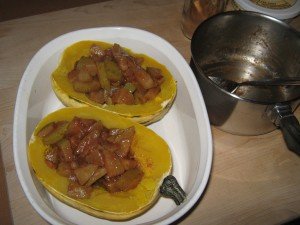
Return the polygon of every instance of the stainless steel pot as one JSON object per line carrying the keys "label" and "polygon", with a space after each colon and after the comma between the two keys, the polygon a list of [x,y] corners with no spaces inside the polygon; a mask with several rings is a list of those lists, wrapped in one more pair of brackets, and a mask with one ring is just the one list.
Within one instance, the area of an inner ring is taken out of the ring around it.
{"label": "stainless steel pot", "polygon": [[235,94],[229,93],[207,76],[218,76],[239,82],[247,80],[258,80],[263,78],[300,76],[300,34],[283,22],[268,16],[251,12],[239,11],[219,14],[203,22],[196,30],[192,38],[191,45],[192,56],[191,65],[202,91],[207,108],[211,124],[222,130],[239,135],[257,135],[269,132],[280,127],[289,149],[300,154],[300,125],[293,113],[300,102],[300,86],[258,87],[243,86]]}

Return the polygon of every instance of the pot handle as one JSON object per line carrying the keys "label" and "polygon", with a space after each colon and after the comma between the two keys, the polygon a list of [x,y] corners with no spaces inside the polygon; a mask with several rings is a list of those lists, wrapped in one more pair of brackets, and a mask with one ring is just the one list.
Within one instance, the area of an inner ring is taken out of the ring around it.
{"label": "pot handle", "polygon": [[288,148],[299,156],[300,156],[300,126],[299,122],[295,116],[294,116],[290,105],[286,104],[276,104],[273,109],[273,113],[275,111],[277,115],[277,119],[274,121],[275,125],[279,126],[281,128],[283,135],[284,138]]}

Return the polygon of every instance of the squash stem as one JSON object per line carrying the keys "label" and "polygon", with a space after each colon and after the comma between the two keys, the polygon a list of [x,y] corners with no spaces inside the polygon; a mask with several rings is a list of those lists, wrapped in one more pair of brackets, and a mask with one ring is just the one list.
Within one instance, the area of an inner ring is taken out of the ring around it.
{"label": "squash stem", "polygon": [[177,181],[175,177],[171,175],[170,175],[166,177],[165,177],[161,186],[160,187],[160,192],[163,197],[172,198],[176,204],[176,205],[180,205],[185,199],[186,198],[186,194],[182,188],[180,186]]}

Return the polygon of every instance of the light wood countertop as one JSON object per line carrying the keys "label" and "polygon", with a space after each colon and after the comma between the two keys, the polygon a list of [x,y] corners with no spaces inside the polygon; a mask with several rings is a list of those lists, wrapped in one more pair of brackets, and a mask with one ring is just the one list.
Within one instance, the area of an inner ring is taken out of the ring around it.
{"label": "light wood countertop", "polygon": [[[183,56],[188,62],[190,58],[190,40],[186,39],[182,33],[180,27],[181,10],[183,5],[183,0],[114,0],[95,4],[2,22],[0,24],[0,134],[1,148],[8,188],[10,206],[14,224],[47,224],[32,207],[23,192],[17,177],[13,156],[12,133],[14,108],[18,86],[25,68],[35,53],[45,44],[58,36],[71,31],[85,28],[107,26],[128,26],[143,29],[156,34],[170,42]],[[182,224],[252,224],[280,224],[300,216],[300,158],[291,152],[287,150],[281,132],[277,130],[265,135],[255,136],[237,136],[226,133],[212,127],[214,150],[214,160],[210,179],[205,192],[201,198],[189,213],[175,223]],[[292,24],[299,29],[300,25],[299,21]],[[295,114],[300,119],[300,112],[299,107]],[[7,207],[0,202],[0,209]]]}

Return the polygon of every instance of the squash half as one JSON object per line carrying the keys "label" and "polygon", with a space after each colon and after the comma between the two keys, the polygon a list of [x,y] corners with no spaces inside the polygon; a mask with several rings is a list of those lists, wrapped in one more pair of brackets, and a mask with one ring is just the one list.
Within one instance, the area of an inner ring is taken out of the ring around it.
{"label": "squash half", "polygon": [[[34,131],[29,144],[28,155],[29,163],[33,170],[33,172],[46,189],[54,196],[63,202],[77,209],[94,216],[101,218],[112,220],[124,220],[132,218],[144,212],[154,204],[158,197],[159,188],[162,183],[164,178],[170,173],[172,165],[172,161],[169,147],[165,141],[153,131],[139,124],[110,112],[92,107],[82,107],[78,108],[70,107],[61,109],[50,114],[40,121]],[[95,189],[92,193],[90,199],[75,199],[67,196],[68,179],[57,174],[56,170],[50,168],[45,164],[44,155],[46,148],[37,134],[44,126],[51,122],[64,120],[70,121],[76,116],[83,118],[89,118],[101,121],[106,128],[126,128],[130,126],[135,126],[136,133],[132,146],[132,152],[136,160],[140,163],[140,167],[144,173],[142,180],[136,188],[126,192],[110,193],[103,188]]]}
{"label": "squash half", "polygon": [[133,120],[136,122],[144,124],[149,124],[159,120],[164,116],[171,106],[176,96],[176,82],[166,67],[153,59],[143,54],[135,54],[126,48],[126,50],[129,54],[138,57],[144,57],[143,67],[155,67],[161,69],[163,75],[165,80],[161,86],[161,91],[153,100],[149,101],[144,104],[132,105],[119,104],[113,105],[108,105],[106,104],[102,105],[90,100],[85,94],[74,91],[72,85],[69,81],[67,75],[73,68],[77,60],[78,60],[83,56],[88,56],[90,47],[94,44],[100,45],[104,50],[112,46],[112,44],[96,41],[82,41],[76,43],[65,49],[60,63],[56,70],[52,74],[52,87],[59,100],[66,106],[80,107],[83,106],[92,106],[104,109],[118,114]]}

